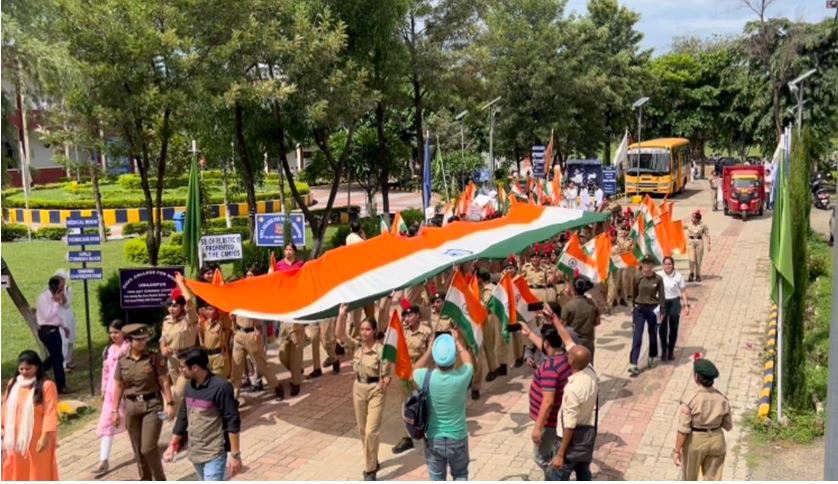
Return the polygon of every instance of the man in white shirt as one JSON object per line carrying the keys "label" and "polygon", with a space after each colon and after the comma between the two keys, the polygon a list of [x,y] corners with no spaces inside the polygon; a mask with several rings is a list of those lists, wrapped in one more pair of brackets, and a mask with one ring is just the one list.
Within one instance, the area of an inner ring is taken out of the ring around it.
{"label": "man in white shirt", "polygon": [[70,331],[62,316],[62,311],[68,309],[70,304],[65,293],[65,281],[63,277],[54,276],[49,279],[48,288],[38,297],[36,305],[36,317],[39,338],[45,346],[49,355],[45,363],[47,367],[52,366],[57,387],[60,393],[69,393],[66,384],[64,365],[62,333],[68,338]]}
{"label": "man in white shirt", "polygon": [[573,181],[571,181],[565,189],[564,197],[563,197],[567,205],[567,208],[576,209],[576,202],[578,194],[578,191]]}
{"label": "man in white shirt", "polygon": [[604,201],[604,192],[601,187],[600,185],[596,185],[596,188],[594,196],[595,202],[595,211],[599,211]]}
{"label": "man in white shirt", "polygon": [[345,245],[352,245],[361,242],[365,240],[361,226],[359,222],[355,221],[350,224],[351,233],[347,236],[345,241]]}
{"label": "man in white shirt", "polygon": [[581,204],[579,208],[585,211],[590,211],[591,207],[591,201],[590,194],[587,188],[583,186],[580,191]]}

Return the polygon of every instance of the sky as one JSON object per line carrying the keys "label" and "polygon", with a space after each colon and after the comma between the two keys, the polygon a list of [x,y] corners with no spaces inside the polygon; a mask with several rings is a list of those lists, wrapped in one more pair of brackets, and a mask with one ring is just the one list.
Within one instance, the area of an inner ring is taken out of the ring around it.
{"label": "sky", "polygon": [[[646,48],[654,48],[654,55],[661,55],[670,50],[673,37],[687,35],[708,38],[715,34],[724,35],[733,35],[741,33],[746,22],[756,19],[756,15],[743,4],[742,0],[619,0],[621,4],[642,15],[636,28],[645,35],[642,44]],[[835,10],[825,8],[826,0],[775,0],[768,11],[769,17],[783,17],[810,22],[816,22],[835,14]],[[567,13],[575,12],[581,14],[586,12],[587,0],[569,0],[566,9]]]}

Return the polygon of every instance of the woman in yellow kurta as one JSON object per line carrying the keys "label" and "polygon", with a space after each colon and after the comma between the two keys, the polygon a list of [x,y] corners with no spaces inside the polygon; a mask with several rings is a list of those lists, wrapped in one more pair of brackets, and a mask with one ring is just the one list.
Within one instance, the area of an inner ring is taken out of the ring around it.
{"label": "woman in yellow kurta", "polygon": [[59,480],[56,453],[58,418],[57,402],[58,404],[57,389],[54,383],[45,377],[43,363],[36,352],[27,350],[21,353],[18,359],[17,373],[7,386],[3,402],[2,418],[3,448],[2,481],[48,481]]}

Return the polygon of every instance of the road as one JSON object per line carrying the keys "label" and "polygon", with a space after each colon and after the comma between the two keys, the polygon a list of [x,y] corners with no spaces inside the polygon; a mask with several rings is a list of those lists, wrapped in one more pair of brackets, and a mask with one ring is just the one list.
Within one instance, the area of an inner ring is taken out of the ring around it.
{"label": "road", "polygon": [[[714,361],[722,373],[716,385],[730,400],[735,414],[733,431],[726,434],[728,453],[724,473],[725,480],[748,479],[743,419],[754,411],[761,382],[760,351],[770,307],[768,264],[770,218],[766,216],[742,222],[708,210],[710,197],[705,184],[696,183],[675,199],[676,218],[687,219],[694,210],[701,209],[711,230],[712,250],[706,255],[704,283],[688,285],[692,313],[682,320],[676,360],[642,372],[638,378],[629,378],[627,373],[631,334],[630,314],[624,309],[604,318],[597,335],[596,369],[601,379],[599,435],[593,468],[595,479],[676,480],[680,472],[671,462],[679,400],[693,388],[691,356],[697,351]],[[301,395],[277,404],[264,395],[243,406],[243,458],[246,468],[237,480],[359,480],[364,466],[351,402],[352,368],[345,356],[341,375],[328,374],[312,382],[305,382]],[[481,401],[467,401],[470,455],[469,477],[474,480],[540,480],[542,475],[533,462],[527,391],[532,373],[523,367],[484,386]],[[402,437],[399,389],[394,384],[388,392],[382,434],[379,480],[424,480],[428,478],[421,449],[394,457],[389,448]],[[98,456],[95,422],[60,441],[59,458],[62,479],[89,480]],[[109,479],[137,479],[127,436],[121,435],[115,439]],[[166,466],[169,479],[194,479],[192,467],[184,457]],[[678,270],[688,272],[685,258],[677,258]],[[306,366],[310,369],[310,348],[306,348]],[[160,442],[168,442],[169,423]],[[276,361],[276,349],[271,349],[271,361]],[[287,371],[278,375],[287,381]]]}

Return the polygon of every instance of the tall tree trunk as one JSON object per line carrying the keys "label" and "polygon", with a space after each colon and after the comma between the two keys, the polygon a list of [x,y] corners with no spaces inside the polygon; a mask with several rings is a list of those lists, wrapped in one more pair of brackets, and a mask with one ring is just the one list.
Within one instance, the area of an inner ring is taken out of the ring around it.
{"label": "tall tree trunk", "polygon": [[255,213],[256,209],[255,178],[249,154],[247,150],[244,134],[243,107],[237,103],[234,108],[235,120],[235,133],[236,147],[238,151],[240,163],[245,184],[246,195],[248,206],[248,224],[251,240],[255,240]]}
{"label": "tall tree trunk", "polygon": [[[94,198],[96,213],[99,221],[98,228],[101,242],[107,241],[107,231],[105,230],[104,215],[99,180],[99,174],[97,166],[91,162],[90,169],[90,175]],[[106,161],[104,151],[104,135],[101,126],[98,130],[98,135],[102,144],[100,148],[101,165],[106,168]]]}
{"label": "tall tree trunk", "polygon": [[[142,119],[135,119],[132,126],[125,126],[125,133],[130,149],[132,158],[137,160],[137,167],[139,171],[142,189],[144,197],[144,207],[149,218],[152,218],[154,205],[149,180],[149,158],[148,147],[143,137],[144,128]],[[149,255],[149,263],[153,266],[157,265],[157,258],[159,250],[159,244],[151,225],[149,225],[150,229],[146,232],[146,243]]]}
{"label": "tall tree trunk", "polygon": [[38,328],[35,313],[26,298],[20,290],[11,272],[4,259],[2,259],[2,275],[8,278],[8,283],[7,292],[13,303],[31,331],[35,343],[39,348],[41,356],[47,355],[46,349],[38,336]]}
{"label": "tall tree trunk", "polygon": [[415,112],[414,123],[414,128],[417,142],[416,147],[416,156],[411,171],[413,173],[417,167],[421,167],[421,158],[425,142],[423,130],[423,98],[421,81],[418,68],[418,50],[417,45],[416,18],[411,11],[410,18],[410,38],[409,47],[411,55],[411,83],[413,90],[413,103]]}
{"label": "tall tree trunk", "polygon": [[[380,179],[382,198],[382,209],[384,213],[389,214],[389,188],[390,162],[387,152],[385,130],[385,111],[382,103],[378,102],[375,109],[378,144],[377,155],[378,153],[378,162],[380,170]],[[370,193],[368,192],[369,205],[371,205]]]}
{"label": "tall tree trunk", "polygon": [[156,188],[155,211],[154,216],[150,217],[149,224],[150,229],[148,233],[151,238],[153,233],[154,249],[154,256],[152,260],[151,246],[149,246],[149,257],[151,265],[157,265],[159,249],[162,241],[162,208],[165,173],[168,151],[168,144],[171,136],[170,129],[170,123],[171,109],[167,106],[164,111],[162,125],[160,132],[161,143],[157,161],[157,173]]}

